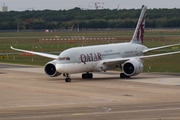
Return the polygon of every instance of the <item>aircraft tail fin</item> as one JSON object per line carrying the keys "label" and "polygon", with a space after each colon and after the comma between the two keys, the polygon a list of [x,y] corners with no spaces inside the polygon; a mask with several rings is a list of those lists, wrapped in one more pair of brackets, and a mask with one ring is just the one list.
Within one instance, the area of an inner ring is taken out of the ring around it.
{"label": "aircraft tail fin", "polygon": [[133,37],[131,41],[132,43],[143,44],[144,35],[145,23],[146,16],[147,6],[144,6],[142,9],[138,22],[134,33]]}

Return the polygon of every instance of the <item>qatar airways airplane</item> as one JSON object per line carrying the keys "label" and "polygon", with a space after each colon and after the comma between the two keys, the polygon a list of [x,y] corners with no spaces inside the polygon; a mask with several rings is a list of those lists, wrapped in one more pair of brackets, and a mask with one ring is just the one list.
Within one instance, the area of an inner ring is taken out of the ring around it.
{"label": "qatar airways airplane", "polygon": [[148,58],[155,57],[180,53],[180,51],[174,52],[164,53],[160,54],[148,55],[145,56],[144,53],[155,50],[173,46],[180,45],[180,43],[171,45],[164,46],[153,48],[147,48],[147,47],[143,45],[145,22],[147,8],[145,5],[142,9],[136,28],[133,36],[131,41],[127,43],[122,43],[110,44],[100,45],[81,47],[77,47],[68,49],[62,52],[58,55],[54,55],[40,52],[36,52],[25,50],[14,48],[11,45],[11,49],[19,51],[24,52],[35,54],[41,56],[50,58],[54,59],[54,60],[47,63],[44,68],[46,74],[52,77],[58,76],[62,74],[62,75],[66,77],[65,80],[67,82],[71,82],[70,74],[75,73],[83,73],[82,76],[83,79],[89,79],[93,78],[93,76],[92,72],[98,71],[99,72],[114,69],[119,68],[123,71],[120,74],[120,78],[129,78],[136,75],[140,74],[143,70],[143,63],[144,59]]}

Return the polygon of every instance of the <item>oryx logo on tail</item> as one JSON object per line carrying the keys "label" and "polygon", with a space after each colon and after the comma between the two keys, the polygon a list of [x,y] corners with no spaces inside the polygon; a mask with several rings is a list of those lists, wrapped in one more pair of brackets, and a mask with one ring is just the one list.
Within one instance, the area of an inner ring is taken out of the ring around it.
{"label": "oryx logo on tail", "polygon": [[141,13],[140,18],[137,25],[132,39],[131,42],[141,44],[143,44],[144,35],[145,21],[146,17],[146,13],[147,7],[144,7]]}

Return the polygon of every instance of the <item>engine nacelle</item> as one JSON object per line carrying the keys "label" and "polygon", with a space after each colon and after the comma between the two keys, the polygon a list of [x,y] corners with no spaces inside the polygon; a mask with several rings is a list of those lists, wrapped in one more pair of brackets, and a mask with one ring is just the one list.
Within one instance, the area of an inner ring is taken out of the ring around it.
{"label": "engine nacelle", "polygon": [[128,61],[127,61],[122,65],[122,69],[125,75],[130,76],[134,76],[140,74],[143,70],[143,65],[141,61],[140,60],[132,59]]}
{"label": "engine nacelle", "polygon": [[62,74],[57,71],[55,65],[56,67],[56,64],[57,60],[54,60],[49,62],[45,65],[44,70],[47,75],[51,77],[55,77],[60,75]]}

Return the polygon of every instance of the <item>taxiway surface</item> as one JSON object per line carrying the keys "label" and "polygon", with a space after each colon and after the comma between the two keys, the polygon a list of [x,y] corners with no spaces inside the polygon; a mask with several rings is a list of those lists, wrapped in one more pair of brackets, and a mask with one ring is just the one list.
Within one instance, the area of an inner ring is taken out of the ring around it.
{"label": "taxiway surface", "polygon": [[169,74],[147,73],[143,73],[130,79],[119,79],[119,73],[111,71],[106,73],[95,73],[93,79],[89,80],[81,80],[81,74],[75,74],[71,75],[72,81],[71,83],[66,83],[63,76],[53,78],[46,76],[43,70],[43,67],[6,64],[0,64],[0,120],[29,120],[33,119],[38,120],[70,120],[68,119],[77,120],[90,120],[94,119],[101,120],[157,120],[159,119],[164,120],[180,120],[180,74]]}

